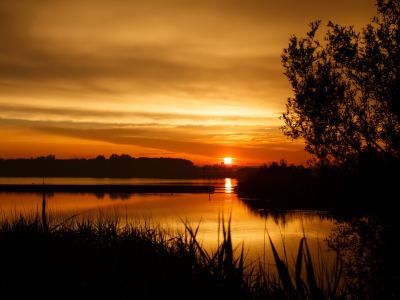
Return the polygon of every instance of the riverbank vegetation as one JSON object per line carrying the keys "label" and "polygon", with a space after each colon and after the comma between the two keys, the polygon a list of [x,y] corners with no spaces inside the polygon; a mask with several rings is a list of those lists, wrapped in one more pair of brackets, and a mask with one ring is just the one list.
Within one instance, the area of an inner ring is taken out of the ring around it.
{"label": "riverbank vegetation", "polygon": [[192,228],[185,222],[185,232],[174,234],[149,219],[136,220],[123,225],[123,217],[117,213],[112,214],[102,213],[95,219],[82,216],[67,216],[61,213],[54,215],[45,212],[45,201],[42,214],[16,215],[10,218],[3,218],[0,222],[0,262],[2,269],[0,281],[1,295],[6,299],[38,296],[42,299],[54,298],[63,299],[102,299],[106,298],[171,299],[337,299],[350,296],[358,299],[358,291],[350,291],[342,277],[342,268],[340,255],[332,268],[325,265],[323,261],[315,263],[310,256],[305,238],[301,240],[294,270],[288,268],[288,257],[280,258],[271,242],[276,264],[265,271],[261,265],[252,264],[246,260],[243,250],[234,250],[230,229],[230,221],[221,220],[223,240],[214,253],[207,253],[197,240],[197,229]]}
{"label": "riverbank vegetation", "polygon": [[268,209],[277,209],[281,207],[288,209],[306,209],[340,211],[358,215],[372,211],[376,214],[386,215],[395,212],[388,209],[394,202],[393,195],[397,195],[397,183],[400,179],[400,166],[396,161],[374,151],[357,155],[342,163],[332,163],[326,160],[314,161],[308,167],[289,165],[284,159],[264,165],[257,169],[242,169],[237,172],[238,183],[236,190],[241,198],[253,198],[269,200],[265,207],[258,207]]}
{"label": "riverbank vegetation", "polygon": [[353,216],[339,219],[332,233],[326,241],[329,248],[342,254],[343,260],[343,276],[349,284],[348,288],[353,291],[358,289],[362,292],[361,296],[365,299],[399,299],[398,286],[400,282],[400,277],[398,271],[399,262],[397,240],[398,242],[399,234],[398,228],[399,222],[396,217],[391,219],[379,217],[372,215],[365,215],[360,217]]}

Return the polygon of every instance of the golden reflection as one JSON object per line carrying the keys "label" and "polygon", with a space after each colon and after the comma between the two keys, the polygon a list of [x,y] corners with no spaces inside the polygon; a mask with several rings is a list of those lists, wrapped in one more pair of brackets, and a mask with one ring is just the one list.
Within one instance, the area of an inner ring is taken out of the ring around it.
{"label": "golden reflection", "polygon": [[[334,224],[334,219],[322,218],[318,212],[293,211],[280,214],[271,212],[252,211],[251,206],[240,200],[230,190],[232,184],[237,184],[235,179],[225,178],[225,193],[216,193],[209,195],[200,193],[186,194],[131,194],[128,199],[107,193],[103,195],[87,193],[54,193],[51,198],[47,194],[49,213],[54,217],[52,225],[58,225],[56,216],[69,217],[77,213],[82,213],[76,218],[90,218],[94,220],[101,215],[112,218],[121,216],[121,227],[126,226],[131,222],[135,224],[146,222],[146,218],[153,218],[154,222],[164,226],[173,232],[182,232],[185,227],[180,218],[185,219],[195,227],[201,221],[198,234],[202,239],[204,249],[210,252],[219,246],[217,235],[221,220],[218,216],[222,211],[226,223],[232,217],[232,239],[235,247],[244,241],[245,249],[250,249],[248,255],[249,261],[260,259],[262,263],[275,260],[268,242],[265,229],[266,227],[280,257],[286,253],[282,241],[282,227],[284,231],[286,252],[291,253],[297,253],[300,241],[305,231],[311,254],[317,256],[320,246],[327,259],[333,260],[336,254],[332,252],[326,253],[327,247],[325,243],[317,244],[328,237]],[[26,213],[34,216],[41,206],[43,197],[42,193],[10,193],[0,192],[0,218],[10,218],[21,213]],[[290,260],[289,261],[290,266],[294,267]]]}
{"label": "golden reflection", "polygon": [[225,193],[231,193],[232,191],[232,185],[231,178],[225,178]]}

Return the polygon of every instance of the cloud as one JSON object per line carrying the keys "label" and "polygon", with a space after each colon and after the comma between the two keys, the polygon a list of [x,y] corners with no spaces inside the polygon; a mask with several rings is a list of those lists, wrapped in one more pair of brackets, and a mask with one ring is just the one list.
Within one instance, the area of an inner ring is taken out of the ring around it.
{"label": "cloud", "polygon": [[[137,145],[145,153],[161,151],[218,157],[216,153],[228,152],[250,158],[294,155],[304,146],[299,142],[289,142],[278,129],[282,123],[276,118],[284,109],[286,99],[293,94],[280,61],[281,50],[288,45],[290,35],[305,36],[309,22],[318,19],[348,25],[365,26],[375,13],[375,0],[339,1],[312,0],[308,1],[212,0],[195,1],[181,0],[114,0],[22,0],[14,1],[0,0],[0,119],[2,141],[31,140],[51,136],[63,146],[63,138],[84,142],[95,141],[117,145]],[[265,127],[273,128],[266,133]]]}
{"label": "cloud", "polygon": [[[231,138],[238,138],[239,142],[247,141],[248,144],[252,144],[252,136],[264,136],[266,131],[262,126],[238,125],[225,124],[207,125],[184,124],[176,125],[170,125],[153,123],[143,124],[123,124],[68,122],[68,121],[59,122],[49,121],[36,121],[0,119],[0,124],[3,128],[23,130],[30,130],[46,132],[54,132],[56,135],[59,129],[61,133],[71,130],[74,132],[102,132],[102,134],[113,136],[145,136],[161,138],[174,138],[189,140],[201,140],[207,142],[217,139],[219,144],[229,142]],[[279,127],[275,126],[273,130],[274,134],[269,130],[269,136],[277,136],[281,137]],[[234,140],[230,144],[238,143],[238,141]]]}
{"label": "cloud", "polygon": [[[56,136],[58,140],[66,138],[84,141],[93,141],[118,145],[129,145],[149,149],[155,149],[161,152],[178,153],[185,155],[198,155],[212,158],[228,156],[244,159],[250,158],[254,160],[259,160],[269,157],[278,157],[286,153],[290,154],[294,151],[302,151],[304,144],[291,143],[282,137],[267,144],[252,142],[252,137],[266,133],[261,127],[242,126],[203,126],[185,125],[168,128],[161,128],[157,126],[138,127],[130,126],[111,127],[91,126],[87,124],[80,124],[64,122],[44,122],[0,119],[0,125],[8,131],[13,136],[12,132],[19,132],[19,135],[23,134],[35,137],[38,141],[51,139]],[[239,141],[229,141],[227,135],[236,135],[240,137]],[[230,134],[217,134],[224,131]]]}
{"label": "cloud", "polygon": [[[315,0],[302,3],[295,1],[284,2],[223,0],[219,1],[126,1],[122,0],[110,1],[77,0],[35,1],[3,1],[0,6],[0,84],[2,88],[2,102],[39,100],[48,104],[56,102],[73,105],[85,103],[109,104],[111,102],[138,102],[144,99],[154,105],[165,106],[173,101],[193,105],[237,105],[256,106],[264,110],[280,110],[291,92],[280,62],[280,54],[288,42],[289,36],[299,30],[299,26],[292,24],[304,19],[303,36],[309,22],[316,18],[311,15],[319,13],[319,19],[336,11],[344,2],[329,3]],[[158,95],[157,100],[149,99],[150,95]],[[355,4],[345,3],[348,10]],[[369,8],[364,1],[361,10]],[[357,14],[351,19],[356,22]]]}
{"label": "cloud", "polygon": [[201,124],[204,125],[226,124],[239,125],[263,125],[261,124],[276,125],[281,124],[281,121],[276,117],[236,115],[195,114],[173,113],[168,113],[145,111],[139,112],[131,111],[95,109],[76,109],[61,107],[42,107],[27,105],[0,104],[0,117],[6,119],[18,119],[36,121],[69,121],[98,123],[99,125],[103,123],[135,125],[143,125],[147,124],[162,125]]}
{"label": "cloud", "polygon": [[[222,157],[227,156],[244,158],[249,157],[260,159],[273,155],[275,156],[277,151],[285,150],[290,152],[294,150],[301,150],[293,147],[283,147],[284,143],[280,143],[281,147],[277,146],[269,148],[267,147],[253,147],[225,146],[222,144],[194,142],[170,138],[158,138],[134,136],[127,135],[127,131],[119,129],[83,129],[63,128],[35,127],[34,130],[50,134],[66,136],[76,138],[106,142],[116,144],[139,146],[145,148],[149,148],[172,152],[185,153],[195,155],[201,155],[211,157]],[[129,134],[138,134],[133,130],[129,130]]]}

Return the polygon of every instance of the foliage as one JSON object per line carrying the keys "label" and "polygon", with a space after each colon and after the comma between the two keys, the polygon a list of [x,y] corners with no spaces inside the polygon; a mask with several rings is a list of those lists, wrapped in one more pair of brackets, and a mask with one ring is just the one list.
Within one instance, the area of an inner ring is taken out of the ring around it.
{"label": "foliage", "polygon": [[355,33],[352,26],[344,27],[329,22],[324,44],[317,42],[315,36],[321,21],[312,22],[306,38],[299,39],[295,36],[291,37],[289,45],[282,54],[282,62],[285,69],[285,74],[291,83],[295,97],[289,98],[282,118],[286,124],[282,128],[284,134],[293,139],[301,137],[305,138],[306,150],[321,159],[341,162],[346,161],[349,156],[362,153],[370,148],[389,157],[399,158],[400,154],[400,26],[400,0],[377,0],[377,15],[373,19],[373,25],[369,24],[361,33]]}
{"label": "foliage", "polygon": [[360,294],[363,298],[370,299],[398,299],[400,295],[398,291],[398,286],[400,282],[400,277],[398,274],[398,256],[397,245],[399,232],[396,224],[392,222],[382,221],[382,219],[375,216],[368,215],[361,217],[353,217],[349,219],[343,219],[338,222],[337,226],[327,240],[329,248],[342,254],[343,258],[343,275],[351,292],[356,293],[363,292]]}
{"label": "foliage", "polygon": [[282,159],[279,161],[269,162],[268,164],[264,164],[257,169],[242,169],[237,171],[237,177],[239,181],[236,190],[237,192],[246,194],[246,197],[267,198],[288,199],[296,201],[304,194],[307,193],[307,197],[312,197],[311,193],[315,192],[314,185],[314,180],[312,177],[312,169],[303,167],[302,165],[298,166],[291,164],[289,165],[286,160]]}
{"label": "foliage", "polygon": [[[39,295],[45,299],[55,298],[62,299],[103,299],[107,298],[170,299],[220,299],[230,281],[227,277],[216,280],[211,271],[211,265],[202,260],[198,251],[202,250],[194,237],[187,239],[188,233],[172,236],[169,232],[150,220],[138,221],[121,226],[121,220],[119,215],[108,215],[105,211],[96,220],[83,216],[67,220],[66,217],[60,216],[58,226],[48,226],[52,229],[47,231],[38,214],[29,216],[20,215],[10,219],[3,219],[0,223],[0,262],[2,269],[0,276],[0,288],[5,299],[24,298]],[[239,291],[233,299],[241,297],[242,285],[239,281]],[[54,215],[48,217],[54,221]],[[220,262],[214,261],[216,267]]]}
{"label": "foliage", "polygon": [[[218,224],[218,237],[222,222],[222,243],[211,256],[197,240],[198,226],[194,231],[187,221],[181,219],[185,226],[184,233],[173,235],[150,220],[129,222],[127,216],[123,227],[118,211],[113,216],[101,211],[96,220],[77,215],[68,216],[62,213],[56,215],[46,209],[46,200],[43,192],[42,214],[21,214],[0,220],[0,263],[2,270],[0,277],[0,287],[5,298],[18,298],[39,295],[43,298],[57,297],[61,299],[80,298],[128,298],[153,299],[157,298],[172,299],[202,299],[339,299],[349,298],[394,299],[398,296],[395,292],[398,283],[397,264],[392,264],[392,259],[397,257],[396,248],[387,241],[397,241],[397,227],[389,226],[372,217],[354,219],[340,225],[328,240],[328,245],[339,254],[330,268],[321,255],[317,264],[312,260],[305,236],[301,239],[293,271],[288,266],[286,251],[283,261],[279,256],[269,236],[278,278],[260,265],[256,272],[245,265],[243,246],[239,256],[235,256],[231,234],[231,216],[226,227],[223,215]],[[346,259],[343,268],[342,255]]]}
{"label": "foliage", "polygon": [[[343,285],[342,278],[342,262],[339,254],[331,269],[327,271],[325,262],[321,263],[322,268],[320,273],[316,274],[317,270],[313,264],[305,236],[300,242],[299,248],[295,265],[294,276],[291,276],[289,270],[286,257],[286,262],[280,259],[277,253],[270,237],[269,238],[277,269],[281,283],[288,299],[294,300],[317,299],[337,299],[347,293],[346,289]],[[302,276],[303,264],[305,268],[305,276]]]}
{"label": "foliage", "polygon": [[[328,160],[318,160],[309,161],[307,167],[290,165],[283,159],[263,165],[258,168],[241,169],[237,171],[238,182],[235,191],[243,198],[267,199],[272,201],[251,201],[245,203],[257,205],[253,209],[304,209],[338,211],[346,211],[354,213],[370,212],[379,213],[384,216],[388,213],[387,205],[393,205],[393,195],[397,194],[397,184],[400,179],[400,165],[378,153],[372,148],[360,154],[351,156],[343,163],[332,163]],[[380,199],[380,204],[376,205],[376,199]]]}
{"label": "foliage", "polygon": [[[102,211],[97,219],[76,216],[69,217],[63,214],[55,216],[48,212],[47,218],[40,218],[38,213],[29,215],[15,215],[11,218],[3,218],[0,222],[0,262],[2,269],[0,276],[0,287],[5,298],[17,298],[37,296],[42,298],[79,299],[113,298],[168,299],[274,299],[334,299],[345,296],[346,290],[338,287],[341,274],[339,260],[330,272],[322,262],[320,276],[316,276],[318,270],[312,260],[304,238],[300,243],[295,272],[291,272],[279,258],[272,243],[279,278],[274,277],[260,266],[256,272],[246,267],[243,249],[237,258],[233,247],[229,220],[227,228],[222,217],[222,232],[223,240],[215,253],[208,254],[197,240],[198,227],[194,231],[186,221],[185,232],[174,236],[150,220],[142,222],[138,220],[121,226],[120,214],[108,215]],[[305,274],[301,275],[303,264],[305,265]],[[292,280],[296,284],[294,293]],[[43,201],[43,210],[47,210]]]}

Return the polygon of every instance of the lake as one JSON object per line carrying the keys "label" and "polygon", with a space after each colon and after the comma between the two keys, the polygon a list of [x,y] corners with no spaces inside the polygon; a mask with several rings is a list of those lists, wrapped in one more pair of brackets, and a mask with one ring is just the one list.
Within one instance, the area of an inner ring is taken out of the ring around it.
{"label": "lake", "polygon": [[[269,234],[279,254],[283,255],[285,245],[289,263],[293,264],[292,256],[296,257],[299,244],[304,231],[313,256],[316,261],[321,258],[321,251],[325,259],[332,260],[334,256],[333,252],[326,253],[327,247],[324,242],[335,225],[335,219],[331,217],[329,213],[317,211],[287,211],[281,212],[253,210],[247,202],[241,199],[233,192],[233,188],[236,184],[236,179],[194,179],[190,180],[133,178],[129,179],[103,178],[0,178],[0,184],[42,184],[43,180],[47,184],[93,184],[182,185],[211,185],[216,187],[215,192],[210,194],[195,193],[197,194],[184,193],[168,194],[164,193],[130,194],[52,193],[46,194],[49,211],[55,212],[65,211],[70,214],[81,213],[86,216],[97,217],[100,213],[112,216],[119,213],[122,227],[126,221],[149,220],[166,228],[173,233],[185,229],[182,220],[186,220],[193,227],[199,226],[198,240],[202,242],[205,249],[210,252],[217,248],[218,243],[219,216],[223,215],[226,225],[231,215],[231,228],[233,244],[238,245],[240,250],[243,245],[249,261],[256,261],[259,257],[262,263],[274,263],[272,252],[268,238]],[[25,213],[31,213],[41,209],[43,194],[27,193],[12,193],[0,192],[0,210],[3,218],[20,212]]]}

